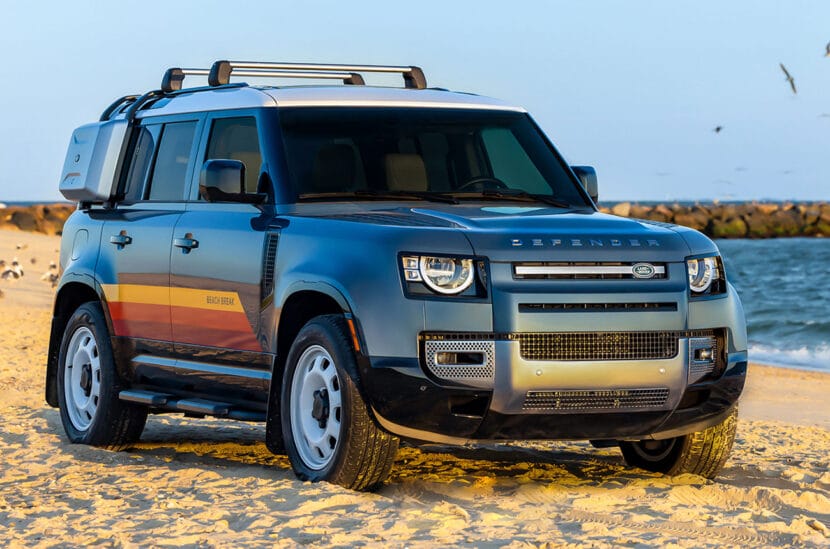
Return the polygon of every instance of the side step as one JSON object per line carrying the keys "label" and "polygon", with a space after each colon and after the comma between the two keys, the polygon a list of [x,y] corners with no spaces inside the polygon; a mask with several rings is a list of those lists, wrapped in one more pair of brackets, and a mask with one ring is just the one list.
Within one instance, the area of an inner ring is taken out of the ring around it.
{"label": "side step", "polygon": [[141,390],[124,390],[119,393],[119,399],[121,400],[143,404],[153,406],[163,406],[167,404],[172,397],[171,395]]}
{"label": "side step", "polygon": [[160,408],[171,411],[178,411],[196,414],[223,417],[244,421],[265,421],[267,415],[263,412],[234,408],[232,404],[196,398],[188,399],[177,399],[172,395],[143,390],[131,390],[122,390],[119,394],[119,400],[137,403]]}

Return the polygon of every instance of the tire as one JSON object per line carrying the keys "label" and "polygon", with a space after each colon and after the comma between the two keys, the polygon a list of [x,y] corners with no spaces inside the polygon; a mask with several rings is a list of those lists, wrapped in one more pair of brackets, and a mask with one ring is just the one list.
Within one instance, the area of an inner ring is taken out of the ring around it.
{"label": "tire", "polygon": [[620,449],[627,464],[650,471],[662,473],[672,476],[687,473],[699,475],[712,480],[719,474],[731,452],[736,433],[738,410],[736,405],[729,415],[720,423],[704,430],[665,440],[647,440],[632,442],[619,442]]}
{"label": "tire", "polygon": [[124,449],[139,439],[147,419],[147,407],[118,400],[118,394],[123,387],[116,370],[108,331],[101,305],[96,302],[89,302],[78,307],[68,322],[61,340],[57,373],[57,383],[60,414],[64,429],[70,442],[85,444],[116,450]]}
{"label": "tire", "polygon": [[397,438],[383,431],[376,426],[358,389],[357,367],[345,320],[336,314],[315,317],[301,329],[292,345],[287,358],[280,398],[283,439],[287,455],[298,478],[314,482],[327,481],[350,489],[369,491],[380,487],[390,472],[399,443]]}

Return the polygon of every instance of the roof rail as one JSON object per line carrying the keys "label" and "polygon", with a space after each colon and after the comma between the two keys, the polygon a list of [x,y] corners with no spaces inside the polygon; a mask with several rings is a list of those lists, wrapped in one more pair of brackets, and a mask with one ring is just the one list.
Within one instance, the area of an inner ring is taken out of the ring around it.
{"label": "roof rail", "polygon": [[365,82],[359,72],[396,73],[401,73],[403,77],[406,88],[421,89],[426,88],[426,80],[422,69],[416,66],[347,65],[335,64],[292,63],[249,62],[221,60],[214,63],[210,70],[208,79],[210,86],[217,86],[229,84],[230,75],[256,77],[329,78],[343,79],[344,83],[361,85]]}
{"label": "roof rail", "polygon": [[132,103],[140,97],[137,95],[127,95],[117,99],[108,106],[103,112],[99,119],[102,122],[108,120],[118,109],[124,105]]}

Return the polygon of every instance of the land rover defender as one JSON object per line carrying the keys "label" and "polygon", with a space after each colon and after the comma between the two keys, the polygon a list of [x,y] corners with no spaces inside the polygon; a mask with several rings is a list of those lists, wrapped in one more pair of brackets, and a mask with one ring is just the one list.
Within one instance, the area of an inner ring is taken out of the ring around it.
{"label": "land rover defender", "polygon": [[[721,470],[734,441],[738,402],[747,370],[746,329],[740,300],[728,281],[716,244],[691,228],[600,214],[595,170],[568,164],[524,109],[480,96],[427,87],[423,72],[415,66],[333,65],[217,61],[210,69],[168,69],[158,90],[116,99],[96,122],[78,128],[72,135],[60,183],[62,194],[79,205],[64,227],[46,376],[46,401],[58,408],[68,440],[118,450],[138,441],[149,414],[174,412],[264,422],[267,448],[287,455],[299,478],[367,490],[379,487],[389,473],[400,440],[449,444],[536,439],[580,439],[619,447],[627,464],[668,474],[693,473],[712,478]],[[333,79],[333,85],[269,86],[230,82],[236,78]],[[403,75],[403,88],[366,86],[364,74]],[[207,77],[208,85],[184,88],[185,77]]]}

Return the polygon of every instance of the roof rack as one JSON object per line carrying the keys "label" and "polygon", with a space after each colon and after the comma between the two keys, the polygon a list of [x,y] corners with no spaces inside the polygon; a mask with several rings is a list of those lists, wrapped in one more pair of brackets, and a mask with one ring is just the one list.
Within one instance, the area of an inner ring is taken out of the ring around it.
{"label": "roof rack", "polygon": [[[210,86],[218,86],[228,84],[231,75],[257,77],[343,78],[345,84],[356,84],[361,85],[365,82],[359,72],[394,73],[401,73],[403,77],[406,88],[419,89],[426,89],[426,80],[422,69],[416,66],[349,65],[333,64],[253,62],[233,61],[222,60],[214,63],[210,70],[208,78]],[[348,75],[347,79],[342,75]]]}
{"label": "roof rack", "polygon": [[210,69],[186,68],[171,68],[166,71],[162,79],[161,92],[168,93],[181,90],[183,81],[186,75],[208,76],[208,82],[211,87],[227,85],[231,75],[246,77],[297,78],[332,79],[341,80],[348,85],[365,85],[361,72],[388,73],[402,73],[405,88],[420,89],[426,88],[426,80],[422,69],[416,66],[347,65],[335,64],[254,62],[231,61],[223,60],[214,63]]}

